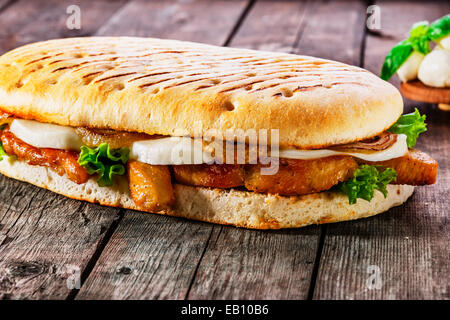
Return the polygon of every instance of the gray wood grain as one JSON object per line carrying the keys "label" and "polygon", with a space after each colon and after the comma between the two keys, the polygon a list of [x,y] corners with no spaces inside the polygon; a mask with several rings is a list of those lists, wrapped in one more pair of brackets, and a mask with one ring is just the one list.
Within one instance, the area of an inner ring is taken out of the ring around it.
{"label": "gray wood grain", "polygon": [[[92,258],[101,247],[107,233],[113,225],[119,211],[112,208],[104,208],[69,199],[30,185],[0,176],[0,298],[44,299],[63,299],[69,296],[73,290],[67,284],[67,279],[76,281],[78,272],[81,276],[89,268]],[[20,1],[12,4],[0,13],[1,34],[0,50],[8,50],[14,46],[65,34],[61,23],[65,18],[68,1],[61,3],[54,1]],[[80,6],[85,12],[82,24],[85,32],[95,31],[124,1],[118,1],[111,3],[104,1],[93,2],[81,1]]]}
{"label": "gray wood grain", "polygon": [[[314,295],[314,299],[449,299],[449,273],[448,262],[450,257],[449,242],[449,224],[448,217],[450,202],[450,168],[448,159],[450,155],[450,114],[440,111],[434,106],[413,102],[427,115],[428,131],[420,136],[417,148],[429,153],[439,162],[438,181],[434,186],[417,187],[415,193],[407,203],[378,216],[363,220],[332,225],[328,226]],[[449,3],[435,2],[422,3],[391,2],[379,3],[382,14],[382,37],[369,35],[365,51],[365,60],[369,69],[378,74],[385,55],[394,44],[401,40],[414,22],[426,19],[433,20],[449,12]],[[380,277],[380,287],[375,286],[375,278],[378,273]],[[391,81],[398,85],[396,77]]]}
{"label": "gray wood grain", "polygon": [[93,256],[105,236],[106,232],[117,217],[119,210],[111,208],[105,208],[95,205],[89,205],[80,201],[72,200],[36,187],[1,176],[0,209],[0,299],[64,299],[69,295]]}
{"label": "gray wood grain", "polygon": [[[184,299],[187,293],[199,262],[213,230],[213,225],[170,217],[126,211],[123,219],[102,253],[97,263],[76,297],[76,299]],[[122,34],[170,38],[175,36],[179,39],[198,41],[219,45],[224,43],[248,3],[243,1],[230,3],[222,1],[213,2],[203,1],[179,2],[158,1],[152,2],[137,1],[129,4],[115,17],[98,32],[102,35]],[[215,22],[211,19],[217,20],[217,16],[228,18]],[[178,20],[180,15],[187,17],[187,20]],[[150,16],[155,19],[146,19]]]}
{"label": "gray wood grain", "polygon": [[354,65],[359,65],[364,33],[366,6],[360,1],[345,0],[343,1],[315,1],[310,7],[307,16],[307,22],[303,30],[295,51],[298,54],[305,54],[338,61]]}
{"label": "gray wood grain", "polygon": [[[100,0],[96,1],[84,0],[74,2],[70,0],[35,0],[31,1],[21,0],[12,4],[5,10],[0,13],[0,54],[14,48],[31,42],[57,38],[81,36],[91,35],[100,27],[122,6],[128,1],[126,0]],[[78,5],[81,11],[81,29],[75,29],[71,30],[67,28],[66,22],[69,16],[66,11],[68,6],[75,4]]]}
{"label": "gray wood grain", "polygon": [[318,240],[318,227],[312,226],[297,230],[265,231],[240,229],[233,227],[221,227],[215,226],[213,235],[202,260],[187,299],[305,299],[308,293]]}
{"label": "gray wood grain", "polygon": [[76,299],[183,299],[188,289],[196,267],[211,233],[212,225],[170,217],[127,211],[125,216],[100,257],[92,272],[76,297]]}
{"label": "gray wood grain", "polygon": [[98,35],[157,37],[162,38],[183,40],[220,45],[224,44],[236,21],[247,3],[245,0],[239,1],[229,1],[221,0],[212,2],[207,0],[179,1],[156,0],[152,1],[137,0],[131,2],[125,7],[106,24],[99,30]]}
{"label": "gray wood grain", "polygon": [[14,2],[14,0],[0,0],[0,11],[2,11],[6,9],[6,7]]}
{"label": "gray wood grain", "polygon": [[311,7],[311,1],[299,1],[295,2],[291,1],[257,1],[254,5],[236,34],[231,41],[230,45],[234,47],[245,48],[259,50],[286,52],[291,52],[298,41],[298,38],[304,25]]}
{"label": "gray wood grain", "polygon": [[[313,269],[319,242],[320,226],[311,226],[303,229],[274,232],[270,231],[257,231],[238,229],[230,227],[215,227],[215,232],[202,260],[188,298],[193,299],[306,299],[310,289]],[[354,1],[347,1],[342,3],[316,2],[303,3],[293,2],[258,2],[242,25],[239,31],[231,42],[232,47],[236,44],[243,46],[261,48],[267,39],[272,39],[275,49],[287,51],[299,51],[303,54],[321,57],[325,52],[322,47],[313,45],[314,39],[327,40],[326,44],[337,51],[346,49],[342,60],[358,61],[360,52],[364,19],[359,17],[366,11],[359,3]],[[329,16],[334,12],[339,12],[339,19],[331,26],[318,22],[333,21]],[[330,28],[338,32],[343,37],[329,36]],[[282,21],[282,28],[273,26]],[[341,19],[345,20],[345,29],[342,25]]]}

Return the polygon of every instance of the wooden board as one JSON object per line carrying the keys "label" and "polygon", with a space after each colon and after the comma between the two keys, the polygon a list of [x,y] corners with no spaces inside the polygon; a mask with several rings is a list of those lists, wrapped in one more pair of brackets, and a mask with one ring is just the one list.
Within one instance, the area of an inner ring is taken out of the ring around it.
{"label": "wooden board", "polygon": [[[448,217],[450,174],[449,158],[450,132],[450,116],[433,106],[415,103],[427,114],[428,132],[420,136],[417,148],[429,153],[439,162],[438,181],[434,186],[418,187],[410,200],[400,207],[392,209],[381,215],[358,221],[328,225],[314,295],[314,299],[449,299],[448,285],[449,231]],[[450,10],[449,4],[435,1],[424,6],[423,3],[389,2],[379,3],[382,14],[382,33],[390,35],[394,39],[382,37],[369,36],[365,50],[365,59],[368,68],[376,73],[380,68],[385,54],[393,45],[402,38],[413,22],[425,19],[434,20]],[[375,282],[377,275],[380,282]]]}
{"label": "wooden board", "polygon": [[400,88],[403,96],[411,100],[422,102],[433,103],[450,103],[450,88],[441,88],[431,87],[424,84],[419,80],[412,81],[406,82],[401,83]]}
{"label": "wooden board", "polygon": [[0,11],[2,11],[6,9],[14,0],[0,0]]}
{"label": "wooden board", "polygon": [[[76,297],[78,299],[157,299],[184,299],[188,292],[198,264],[212,234],[214,225],[170,217],[138,213],[131,211],[126,211],[125,215],[86,282]],[[200,1],[164,3],[160,1],[151,2],[139,1],[131,3],[120,12],[120,16],[113,19],[98,32],[102,35],[120,34],[153,36],[163,38],[169,38],[175,35],[186,40],[197,40],[198,32],[202,34],[202,42],[220,45],[224,43],[234,27],[248,2],[234,2],[233,6],[226,5],[224,1],[210,2]],[[162,21],[157,17],[165,16],[169,21],[175,17],[172,13],[181,14],[189,18],[178,23],[166,23],[160,28]],[[216,24],[211,21],[213,15],[227,16],[227,19]],[[155,19],[146,19],[154,14]],[[142,19],[137,19],[137,12]],[[191,25],[189,21],[197,21]]]}
{"label": "wooden board", "polygon": [[[212,5],[208,0],[178,1],[157,0],[151,1],[141,0],[137,0],[130,3],[99,30],[98,35],[155,37],[209,43],[207,44],[223,45],[235,25],[236,21],[247,5],[247,0],[229,2],[225,0],[214,1]],[[227,17],[219,19],[216,17]]]}
{"label": "wooden board", "polygon": [[[21,0],[13,3],[0,13],[0,53],[2,53],[24,44],[37,41],[63,37],[70,37],[91,35],[99,28],[122,6],[128,1],[126,0],[116,0],[112,1],[106,0],[93,1],[87,0],[76,1],[66,0],[62,1],[58,0],[35,0],[31,1]],[[75,29],[71,30],[67,28],[66,23],[70,15],[66,13],[67,7],[76,4],[81,9],[81,29]]]}
{"label": "wooden board", "polygon": [[102,247],[102,243],[108,238],[107,232],[113,225],[119,214],[119,210],[111,208],[105,208],[95,205],[89,205],[80,201],[72,200],[33,186],[1,176],[0,181],[2,186],[0,196],[0,299],[64,299],[69,296],[98,250]]}
{"label": "wooden board", "polygon": [[366,6],[360,1],[314,1],[310,7],[307,16],[305,28],[301,32],[295,53],[310,55],[342,62],[354,65],[360,65],[360,58],[364,32]]}

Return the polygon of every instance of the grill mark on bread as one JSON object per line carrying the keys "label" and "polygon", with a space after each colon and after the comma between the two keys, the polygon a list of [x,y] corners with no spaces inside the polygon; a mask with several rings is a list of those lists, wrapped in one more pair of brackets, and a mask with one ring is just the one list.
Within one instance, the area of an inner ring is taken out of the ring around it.
{"label": "grill mark on bread", "polygon": [[104,73],[104,71],[96,71],[98,72],[94,72],[83,75],[82,78],[86,78],[91,76]]}
{"label": "grill mark on bread", "polygon": [[149,83],[147,83],[139,85],[139,88],[143,88],[152,86],[153,85],[161,83],[167,81],[173,80],[173,78],[164,78],[166,79],[161,79],[161,80]]}
{"label": "grill mark on bread", "polygon": [[[125,47],[118,43],[110,46],[91,40],[75,45],[68,40],[61,44],[40,45],[42,57],[29,61],[24,65],[30,65],[39,61],[52,60],[43,65],[47,66],[63,62],[67,64],[72,64],[49,70],[50,74],[67,69],[77,73],[84,69],[90,69],[88,73],[80,77],[84,79],[95,77],[83,83],[87,84],[94,79],[96,83],[130,75],[135,75],[124,81],[131,83],[138,81],[134,86],[144,88],[170,81],[183,78],[180,82],[169,83],[161,89],[173,88],[211,79],[211,83],[204,83],[197,86],[193,91],[216,88],[218,93],[226,93],[245,88],[249,94],[288,85],[285,89],[293,93],[312,90],[319,87],[327,87],[346,83],[360,85],[369,85],[356,82],[337,81],[353,76],[355,72],[364,72],[365,70],[331,61],[316,61],[312,58],[304,56],[285,55],[279,56],[269,54],[265,56],[260,55],[254,52],[244,52],[238,49],[231,49],[222,53],[215,52],[209,47],[182,45],[175,49],[167,49],[156,40],[150,39],[148,47],[144,50],[139,41],[129,41]],[[115,74],[99,79],[101,75],[108,71]],[[271,96],[283,96],[283,92],[275,92]],[[134,73],[129,69],[123,72],[127,68],[139,68]],[[329,75],[331,77],[326,84],[323,79]],[[208,63],[197,57],[206,57]],[[54,59],[61,55],[68,55],[60,59]],[[150,60],[148,56],[158,56]],[[225,70],[232,72],[223,75]],[[94,60],[89,57],[100,57]],[[252,86],[259,83],[256,89]],[[165,78],[158,77],[166,74]],[[141,79],[147,80],[142,84]],[[94,70],[98,68],[107,70]],[[34,69],[27,72],[33,73]]]}
{"label": "grill mark on bread", "polygon": [[189,80],[177,83],[164,87],[163,89],[166,89],[176,87],[182,85],[199,81],[204,81],[202,80],[210,79],[210,77],[203,77],[205,78],[195,79]]}
{"label": "grill mark on bread", "polygon": [[[312,90],[319,87],[329,87],[322,84],[315,84],[317,85],[303,86],[299,86],[293,90],[294,92],[307,91]],[[361,85],[363,86],[364,85],[358,82],[334,82],[327,84],[331,87],[332,86],[344,84],[348,84]]]}
{"label": "grill mark on bread", "polygon": [[108,62],[106,62],[102,60],[96,60],[94,61],[87,61],[77,64],[79,65],[75,65],[72,67],[80,67],[72,71],[75,72],[77,72],[81,70],[89,67],[96,64],[99,65],[103,65],[108,66],[109,69],[112,69],[109,66]]}
{"label": "grill mark on bread", "polygon": [[197,91],[203,89],[209,88],[214,86],[214,84],[210,84],[208,85],[202,85],[194,89],[194,91]]}
{"label": "grill mark on bread", "polygon": [[128,80],[128,82],[132,82],[140,79],[148,77],[161,75],[168,74],[171,72],[169,71],[165,71],[167,72],[162,72],[147,74],[142,75]]}
{"label": "grill mark on bread", "polygon": [[55,69],[50,72],[53,73],[64,70],[69,69],[71,69],[71,67],[62,67]]}
{"label": "grill mark on bread", "polygon": [[256,83],[259,83],[267,81],[268,80],[262,79],[264,80],[258,80],[250,82],[246,82],[230,88],[219,91],[221,93],[223,93],[232,91],[243,88],[247,86],[252,85]]}
{"label": "grill mark on bread", "polygon": [[113,75],[103,78],[96,80],[95,83],[97,83],[108,80],[115,78],[122,77],[130,75],[136,74],[136,72],[129,72],[127,73],[117,74]]}
{"label": "grill mark on bread", "polygon": [[323,87],[323,84],[315,84],[317,85],[303,86],[299,86],[293,90],[293,92],[297,92],[304,91],[313,90],[314,88]]}
{"label": "grill mark on bread", "polygon": [[27,66],[34,63],[47,59],[52,57],[54,56],[46,56],[39,58],[31,61],[25,64],[25,66]]}

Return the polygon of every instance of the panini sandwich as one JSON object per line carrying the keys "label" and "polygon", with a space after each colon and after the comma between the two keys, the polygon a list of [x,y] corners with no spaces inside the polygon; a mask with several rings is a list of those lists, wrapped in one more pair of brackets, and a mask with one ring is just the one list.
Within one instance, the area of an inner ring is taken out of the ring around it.
{"label": "panini sandwich", "polygon": [[[0,57],[0,99],[1,149],[0,173],[39,186],[72,198],[101,204],[210,222],[259,229],[289,228],[368,217],[405,202],[417,185],[434,184],[438,165],[430,156],[413,148],[419,134],[426,130],[425,117],[417,112],[403,116],[403,99],[394,87],[364,69],[314,57],[211,46],[195,43],[147,38],[113,37],[96,37],[53,40],[31,44],[13,50]],[[241,148],[245,151],[241,157],[235,151]]]}

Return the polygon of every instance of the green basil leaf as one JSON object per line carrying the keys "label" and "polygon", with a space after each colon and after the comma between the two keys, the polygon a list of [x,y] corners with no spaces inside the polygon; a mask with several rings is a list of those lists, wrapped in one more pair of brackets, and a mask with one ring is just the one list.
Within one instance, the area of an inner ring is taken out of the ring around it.
{"label": "green basil leaf", "polygon": [[82,146],[80,155],[78,161],[79,164],[86,169],[89,174],[98,174],[99,177],[97,183],[101,186],[111,186],[113,183],[113,179],[114,175],[123,175],[125,172],[125,168],[124,164],[129,160],[129,149],[125,147],[118,149],[110,149],[109,144],[103,143],[96,148],[91,148],[86,146]]}
{"label": "green basil leaf", "polygon": [[446,36],[450,34],[450,14],[449,14],[435,21],[430,25],[427,36],[429,40],[436,40]]}
{"label": "green basil leaf", "polygon": [[407,137],[407,144],[410,149],[416,145],[417,139],[420,133],[427,131],[425,120],[426,120],[426,115],[421,115],[416,107],[413,113],[402,115],[396,123],[390,128],[387,131],[398,134],[405,134]]}
{"label": "green basil leaf", "polygon": [[429,25],[427,21],[421,21],[423,22],[418,22],[414,24],[410,31],[409,41],[411,44],[414,50],[426,55],[427,54],[431,51],[429,44],[428,33],[429,29]]}
{"label": "green basil leaf", "polygon": [[392,76],[409,57],[413,51],[413,47],[411,43],[407,40],[403,40],[391,49],[391,50],[386,57],[382,68],[380,77],[384,80],[389,80]]}
{"label": "green basil leaf", "polygon": [[353,178],[341,183],[336,186],[337,190],[347,195],[349,199],[349,203],[352,204],[356,203],[358,198],[364,199],[370,202],[373,197],[375,189],[383,193],[384,197],[387,197],[387,184],[396,179],[397,178],[397,174],[395,170],[391,168],[385,168],[384,170],[382,166],[362,165],[354,172]]}

